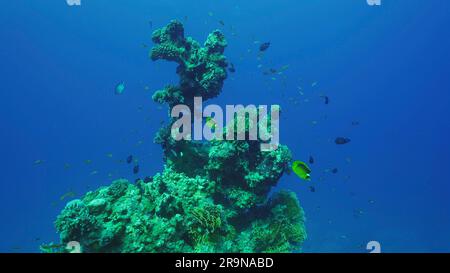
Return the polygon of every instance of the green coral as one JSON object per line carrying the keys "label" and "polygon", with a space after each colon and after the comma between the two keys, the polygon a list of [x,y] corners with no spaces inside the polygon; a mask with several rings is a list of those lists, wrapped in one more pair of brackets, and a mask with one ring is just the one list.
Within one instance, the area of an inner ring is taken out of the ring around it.
{"label": "green coral", "polygon": [[269,221],[255,221],[252,233],[253,238],[256,244],[255,249],[259,252],[291,252],[296,250],[299,246],[307,237],[304,227],[304,215],[302,210],[294,193],[286,191],[281,191],[269,202],[270,212]]}
{"label": "green coral", "polygon": [[[154,140],[163,147],[165,165],[161,173],[157,173],[149,183],[139,180],[134,185],[125,180],[117,180],[110,185],[88,193],[80,199],[68,203],[56,220],[55,225],[60,235],[61,246],[73,240],[80,242],[83,252],[285,252],[298,251],[306,237],[303,211],[294,192],[282,191],[268,198],[268,194],[288,168],[292,159],[290,150],[282,144],[274,151],[260,151],[261,140],[214,141],[209,142],[191,141],[175,141],[171,136],[172,118],[168,125],[161,128]],[[167,86],[153,95],[153,100],[172,106],[182,102],[192,108],[193,96],[202,96],[204,101],[220,94],[226,75],[227,60],[223,54],[227,43],[222,33],[216,30],[208,36],[203,46],[191,38],[184,36],[184,27],[179,21],[173,21],[165,27],[154,31],[152,39],[155,44],[150,53],[151,60],[162,59],[178,63],[177,74],[181,77],[178,86]],[[245,134],[255,126],[244,116]],[[235,122],[241,117],[235,116]],[[225,135],[229,128],[224,128]]]}
{"label": "green coral", "polygon": [[209,232],[212,233],[218,228],[220,228],[221,224],[222,224],[221,219],[221,213],[222,211],[221,206],[209,205],[207,205],[203,207],[198,207],[191,210],[190,213],[195,220],[203,227]]}
{"label": "green coral", "polygon": [[188,99],[198,96],[202,96],[204,100],[215,97],[220,93],[223,83],[227,76],[226,68],[228,64],[223,53],[227,43],[223,34],[218,30],[210,33],[203,47],[196,41],[189,37],[185,39],[184,32],[184,28],[181,22],[174,20],[164,28],[154,31],[152,39],[155,44],[150,53],[151,60],[157,60],[162,59],[175,62],[179,64],[177,72],[180,77],[180,83],[178,87],[169,86],[158,92],[152,98],[161,103],[165,102],[171,105],[182,103],[192,103]]}

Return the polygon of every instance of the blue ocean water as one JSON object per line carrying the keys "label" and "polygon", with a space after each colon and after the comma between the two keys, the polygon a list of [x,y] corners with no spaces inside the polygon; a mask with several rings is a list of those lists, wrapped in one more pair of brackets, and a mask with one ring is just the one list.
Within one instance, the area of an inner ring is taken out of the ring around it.
{"label": "blue ocean water", "polygon": [[[295,159],[306,161],[312,155],[316,161],[311,165],[313,180],[306,182],[293,175],[283,177],[277,188],[287,188],[296,192],[306,213],[308,238],[303,247],[303,252],[368,252],[365,245],[370,241],[379,241],[382,252],[450,252],[450,170],[450,107],[449,48],[450,2],[442,0],[382,0],[381,6],[369,6],[366,1],[300,0],[195,1],[135,0],[131,1],[81,0],[81,6],[68,6],[64,0],[44,1],[15,0],[2,2],[0,13],[0,65],[1,85],[0,100],[1,142],[0,173],[0,252],[38,252],[40,244],[59,241],[52,223],[67,201],[119,178],[135,179],[130,166],[121,162],[131,153],[140,160],[141,175],[151,175],[162,170],[162,151],[152,140],[162,121],[167,119],[167,110],[151,101],[152,92],[169,83],[176,83],[175,64],[149,61],[148,54],[152,30],[164,26],[172,19],[182,20],[187,34],[202,42],[213,29],[222,29],[228,40],[227,57],[236,66],[236,72],[229,75],[221,96],[207,103],[228,104],[280,104],[282,108],[280,135],[282,143],[290,146]],[[260,43],[271,41],[271,47],[258,59],[258,48]],[[127,90],[120,96],[114,95],[114,86],[123,81]],[[350,138],[350,144],[339,146],[333,143],[338,135]],[[263,75],[270,68],[278,68],[289,66],[282,74]],[[329,96],[330,104],[324,104],[323,95]]]}

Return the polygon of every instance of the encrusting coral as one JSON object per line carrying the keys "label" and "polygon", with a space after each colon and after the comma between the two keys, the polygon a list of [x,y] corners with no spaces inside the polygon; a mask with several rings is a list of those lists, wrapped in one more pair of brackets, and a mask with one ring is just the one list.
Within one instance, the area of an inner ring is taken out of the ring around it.
{"label": "encrusting coral", "polygon": [[[162,145],[166,164],[162,172],[154,175],[151,181],[138,180],[134,185],[125,180],[114,181],[111,185],[86,194],[82,199],[69,202],[55,221],[56,228],[60,235],[61,245],[75,240],[80,243],[83,252],[287,252],[298,251],[306,237],[303,211],[294,192],[283,191],[267,196],[287,169],[292,159],[289,149],[282,145],[272,151],[261,151],[258,140],[214,140],[206,142],[181,140],[176,142],[170,135],[170,124],[160,129],[154,141]],[[205,100],[218,96],[227,76],[227,61],[223,54],[227,43],[223,34],[217,30],[211,33],[202,47],[192,38],[184,36],[184,27],[179,21],[173,21],[165,27],[154,31],[152,39],[155,44],[150,53],[151,60],[162,59],[178,63],[177,73],[180,78],[179,86],[168,86],[152,95],[155,101],[171,106],[181,103],[192,107],[194,96],[200,96]]]}

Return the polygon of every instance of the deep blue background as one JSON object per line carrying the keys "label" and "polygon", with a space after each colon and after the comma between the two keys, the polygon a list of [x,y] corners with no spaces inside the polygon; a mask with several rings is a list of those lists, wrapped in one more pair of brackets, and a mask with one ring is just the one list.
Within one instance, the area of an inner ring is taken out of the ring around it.
{"label": "deep blue background", "polygon": [[[129,166],[118,161],[133,153],[139,160],[142,175],[151,175],[162,169],[161,148],[151,142],[167,111],[151,101],[152,92],[171,82],[176,83],[175,64],[162,62],[153,63],[148,59],[151,31],[177,18],[185,21],[186,34],[202,42],[211,30],[221,27],[230,43],[225,53],[238,71],[227,80],[221,97],[210,102],[225,104],[282,104],[281,141],[290,147],[296,160],[305,160],[313,154],[313,182],[305,182],[292,175],[283,177],[278,187],[296,191],[307,216],[308,239],[304,246],[305,252],[366,252],[367,241],[378,240],[385,252],[450,252],[450,149],[449,94],[450,2],[443,0],[424,1],[414,0],[383,1],[380,7],[368,7],[365,0],[341,1],[327,0],[177,1],[138,1],[82,0],[82,7],[70,7],[63,1],[2,1],[0,12],[0,105],[1,145],[0,168],[0,252],[38,251],[39,244],[58,240],[52,223],[68,199],[59,200],[66,192],[75,191],[76,197],[120,177],[135,179]],[[289,64],[289,69],[273,80],[261,71]],[[257,55],[259,45],[254,41],[271,41],[272,45],[259,61]],[[352,138],[350,145],[338,146],[332,142],[337,135]],[[114,96],[114,85],[125,81],[127,91],[121,96]],[[329,95],[330,105],[324,105],[321,94]],[[336,167],[340,171],[333,175],[325,170]],[[316,187],[316,193],[309,192],[308,183]],[[34,160],[44,160],[43,164],[35,165]],[[360,121],[360,126],[352,126],[352,121]],[[304,96],[300,95],[298,87],[303,88]]]}

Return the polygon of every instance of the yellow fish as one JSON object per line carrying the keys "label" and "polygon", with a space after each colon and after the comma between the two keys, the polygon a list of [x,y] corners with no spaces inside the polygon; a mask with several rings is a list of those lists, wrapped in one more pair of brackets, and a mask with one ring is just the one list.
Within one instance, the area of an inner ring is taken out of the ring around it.
{"label": "yellow fish", "polygon": [[302,179],[310,181],[310,176],[311,170],[304,162],[300,161],[294,161],[292,165],[292,169],[297,176],[298,176]]}

